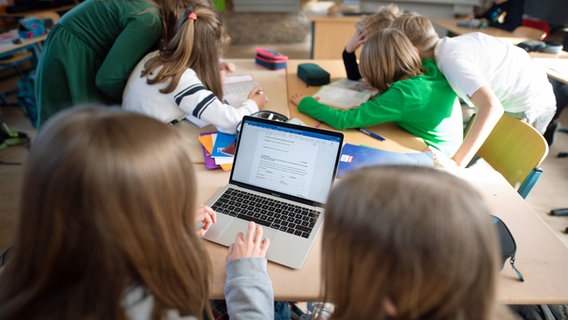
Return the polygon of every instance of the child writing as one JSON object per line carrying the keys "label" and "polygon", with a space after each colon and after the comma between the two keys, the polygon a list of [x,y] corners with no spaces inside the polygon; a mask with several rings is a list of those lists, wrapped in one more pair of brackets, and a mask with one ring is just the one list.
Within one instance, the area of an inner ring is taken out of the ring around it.
{"label": "child writing", "polygon": [[459,97],[477,110],[477,114],[463,143],[449,161],[443,166],[467,166],[488,136],[504,112],[516,118],[526,121],[543,134],[557,109],[553,89],[544,70],[522,49],[499,39],[478,32],[440,39],[429,18],[416,13],[407,13],[394,20],[391,26],[404,32],[417,48],[422,59],[434,59],[440,70]]}
{"label": "child writing", "polygon": [[[147,116],[114,108],[76,107],[59,113],[45,124],[33,144],[25,168],[18,225],[14,244],[0,273],[0,319],[213,319],[209,303],[212,274],[209,258],[201,237],[217,219],[215,213],[206,206],[196,207],[197,184],[185,143],[176,129]],[[231,319],[268,319],[274,316],[271,282],[266,273],[268,240],[262,240],[262,229],[250,222],[246,236],[239,233],[227,256],[227,283],[225,291]],[[251,282],[245,288],[242,282]]]}
{"label": "child writing", "polygon": [[501,261],[498,238],[487,207],[479,193],[461,179],[443,171],[422,167],[396,166],[366,167],[347,176],[334,187],[327,202],[322,240],[322,280],[324,284],[323,297],[335,307],[329,319],[429,319],[433,320],[454,319],[460,320],[475,319],[483,320],[513,319],[504,307],[496,304],[497,279]]}
{"label": "child writing", "polygon": [[178,21],[176,34],[172,38],[161,50],[150,53],[140,61],[133,71],[127,83],[123,96],[122,108],[140,112],[154,117],[164,122],[174,122],[190,115],[190,121],[201,125],[212,124],[221,132],[234,133],[243,116],[251,114],[263,108],[267,101],[267,97],[259,86],[255,87],[241,106],[235,107],[222,102],[223,95],[221,74],[219,60],[222,50],[229,40],[220,17],[212,8],[196,5],[185,9]]}
{"label": "child writing", "polygon": [[346,45],[342,55],[343,62],[346,70],[347,78],[351,80],[360,80],[362,77],[359,71],[356,54],[356,50],[364,43],[369,36],[379,31],[388,27],[395,18],[403,14],[403,11],[394,4],[390,4],[388,5],[380,6],[376,12],[370,15],[361,17],[357,22],[355,26],[356,30],[355,32]]}
{"label": "child writing", "polygon": [[356,108],[345,110],[337,110],[322,104],[313,98],[298,94],[292,95],[291,102],[298,106],[299,111],[326,123],[337,129],[357,128],[370,126],[386,122],[395,122],[401,127],[418,137],[423,138],[425,143],[447,155],[453,155],[462,142],[463,130],[461,111],[456,95],[431,59],[426,59],[421,63],[417,50],[402,32],[390,28],[381,31],[370,37],[364,45],[361,54],[360,71],[366,81],[373,87],[382,91],[378,96]]}

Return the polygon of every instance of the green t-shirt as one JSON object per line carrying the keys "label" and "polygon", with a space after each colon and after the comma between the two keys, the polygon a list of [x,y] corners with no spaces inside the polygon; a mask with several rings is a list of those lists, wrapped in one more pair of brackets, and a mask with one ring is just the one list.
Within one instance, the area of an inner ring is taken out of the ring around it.
{"label": "green t-shirt", "polygon": [[362,104],[357,108],[345,110],[334,109],[320,103],[312,97],[305,97],[298,106],[299,111],[324,122],[337,129],[360,128],[387,122],[394,122],[404,129],[421,138],[429,145],[441,151],[448,156],[452,157],[463,141],[463,124],[461,110],[458,99],[446,80],[435,64],[434,60],[426,59],[423,62],[424,74],[393,83],[390,88],[371,100]]}

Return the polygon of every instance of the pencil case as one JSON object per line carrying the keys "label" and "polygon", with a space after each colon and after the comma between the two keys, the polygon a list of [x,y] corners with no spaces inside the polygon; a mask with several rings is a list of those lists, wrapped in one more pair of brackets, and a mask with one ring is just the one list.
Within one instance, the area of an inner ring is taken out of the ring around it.
{"label": "pencil case", "polygon": [[493,215],[492,216],[492,220],[496,228],[499,240],[502,258],[503,267],[506,261],[509,260],[510,265],[514,270],[519,278],[520,281],[524,281],[524,277],[515,265],[515,257],[517,246],[515,241],[511,232],[505,223],[499,218]]}
{"label": "pencil case", "polygon": [[268,69],[272,70],[276,70],[286,68],[288,62],[284,61],[274,61],[268,60],[262,57],[257,55],[255,58],[255,62],[260,65]]}
{"label": "pencil case", "polygon": [[286,68],[288,59],[288,57],[280,53],[273,51],[261,48],[256,48],[255,62],[260,65],[266,68],[273,70],[281,69]]}
{"label": "pencil case", "polygon": [[313,63],[303,63],[298,65],[297,73],[299,78],[303,80],[307,85],[317,86],[321,86],[330,83],[330,74],[318,65]]}

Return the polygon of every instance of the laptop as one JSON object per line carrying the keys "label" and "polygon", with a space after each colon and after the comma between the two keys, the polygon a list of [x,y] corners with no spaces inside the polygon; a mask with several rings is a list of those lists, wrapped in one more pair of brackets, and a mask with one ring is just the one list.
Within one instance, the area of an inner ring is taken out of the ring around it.
{"label": "laptop", "polygon": [[343,133],[254,117],[245,116],[242,121],[229,182],[208,204],[217,214],[217,222],[206,232],[205,239],[227,246],[233,243],[238,232],[246,233],[249,221],[253,221],[263,227],[263,236],[271,240],[266,259],[298,270],[302,267],[323,222],[324,211],[323,206],[332,187],[343,143]]}

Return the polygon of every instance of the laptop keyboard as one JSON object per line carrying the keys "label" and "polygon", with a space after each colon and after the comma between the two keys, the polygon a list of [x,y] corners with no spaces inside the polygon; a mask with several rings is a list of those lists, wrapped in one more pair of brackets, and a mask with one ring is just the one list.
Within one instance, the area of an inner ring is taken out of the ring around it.
{"label": "laptop keyboard", "polygon": [[239,190],[228,188],[217,200],[211,207],[214,211],[236,217],[248,221],[252,221],[263,226],[268,227],[306,238],[308,238],[316,222],[319,215],[317,211],[278,200],[253,194]]}

